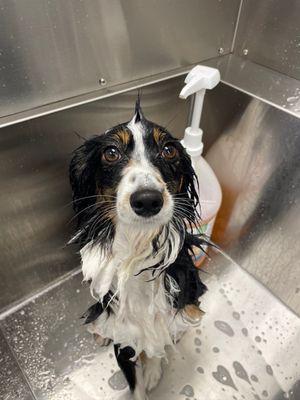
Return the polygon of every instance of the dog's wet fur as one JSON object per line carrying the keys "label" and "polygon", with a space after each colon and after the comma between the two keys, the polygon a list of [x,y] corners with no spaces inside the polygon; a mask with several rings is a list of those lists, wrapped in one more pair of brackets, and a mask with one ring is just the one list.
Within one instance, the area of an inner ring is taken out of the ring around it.
{"label": "dog's wet fur", "polygon": [[207,243],[204,237],[193,234],[193,228],[199,221],[198,207],[197,180],[190,158],[181,144],[165,128],[145,119],[138,99],[132,120],[108,130],[103,134],[87,140],[74,152],[70,165],[70,180],[73,192],[73,204],[78,222],[78,229],[71,241],[80,244],[84,280],[89,281],[92,295],[98,301],[83,315],[90,331],[99,336],[113,341],[117,360],[126,378],[135,399],[146,399],[146,390],[150,390],[158,383],[161,373],[161,358],[165,357],[165,347],[176,342],[189,326],[184,316],[184,310],[191,305],[199,309],[199,299],[206,290],[193,263],[193,246],[200,247]]}

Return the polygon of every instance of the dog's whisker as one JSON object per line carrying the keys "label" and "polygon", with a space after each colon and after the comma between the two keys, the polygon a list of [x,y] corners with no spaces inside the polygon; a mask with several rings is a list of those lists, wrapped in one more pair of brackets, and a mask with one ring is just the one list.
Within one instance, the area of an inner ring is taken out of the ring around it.
{"label": "dog's whisker", "polygon": [[95,195],[87,196],[76,199],[74,199],[68,203],[63,206],[65,209],[65,207],[69,207],[70,205],[75,204],[78,202],[80,202],[87,199],[102,197],[108,197],[116,199],[117,197],[118,196],[108,195],[101,194],[97,194]]}
{"label": "dog's whisker", "polygon": [[115,204],[111,201],[99,201],[101,202],[97,202],[90,205],[86,207],[72,217],[69,222],[70,223],[81,214],[85,211],[93,207],[97,208],[97,206],[104,205],[106,203],[111,204]]}

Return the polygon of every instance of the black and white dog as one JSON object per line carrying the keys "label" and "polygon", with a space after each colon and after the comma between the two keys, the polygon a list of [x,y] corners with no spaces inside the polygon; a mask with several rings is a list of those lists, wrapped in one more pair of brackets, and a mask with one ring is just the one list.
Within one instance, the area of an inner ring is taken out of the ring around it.
{"label": "black and white dog", "polygon": [[195,186],[197,182],[191,161],[181,143],[162,127],[144,118],[138,99],[132,121],[117,126],[100,135],[85,141],[74,153],[70,166],[70,179],[73,192],[73,204],[78,220],[78,230],[71,242],[79,242],[81,246],[82,269],[84,280],[89,281],[92,295],[98,301],[84,314],[90,330],[104,345],[113,340],[117,361],[125,376],[135,399],[146,399],[146,391],[155,387],[161,376],[161,361],[166,355],[166,346],[176,343],[189,326],[199,324],[202,313],[199,307],[199,298],[206,290],[193,263],[193,246],[201,247],[206,241],[201,237],[190,234],[199,216],[196,208],[199,201]]}

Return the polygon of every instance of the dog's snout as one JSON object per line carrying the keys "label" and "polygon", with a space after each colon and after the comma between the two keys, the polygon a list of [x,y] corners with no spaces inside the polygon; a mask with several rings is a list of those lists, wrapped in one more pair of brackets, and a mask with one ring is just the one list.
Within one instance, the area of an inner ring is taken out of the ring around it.
{"label": "dog's snout", "polygon": [[158,214],[161,209],[163,205],[163,197],[161,192],[157,190],[152,190],[146,189],[137,191],[130,196],[130,203],[132,208],[137,215],[144,217],[149,217]]}

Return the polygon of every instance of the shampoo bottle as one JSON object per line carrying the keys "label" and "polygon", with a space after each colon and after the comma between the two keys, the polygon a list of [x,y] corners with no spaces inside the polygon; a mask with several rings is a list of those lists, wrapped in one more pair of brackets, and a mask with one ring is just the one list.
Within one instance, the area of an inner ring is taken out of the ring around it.
{"label": "shampoo bottle", "polygon": [[[198,209],[201,219],[195,229],[198,233],[204,234],[209,237],[211,236],[215,220],[221,204],[222,198],[222,193],[220,185],[217,178],[212,169],[207,162],[202,156],[203,147],[202,138],[203,132],[199,126],[200,122],[204,97],[206,89],[212,89],[220,82],[220,74],[218,70],[213,68],[198,65],[190,71],[185,80],[186,84],[180,93],[180,97],[184,99],[193,94],[195,95],[191,121],[191,126],[187,127],[182,142],[191,158],[193,167],[199,182],[199,196],[200,204]],[[195,266],[199,268],[206,254],[195,248]]]}

